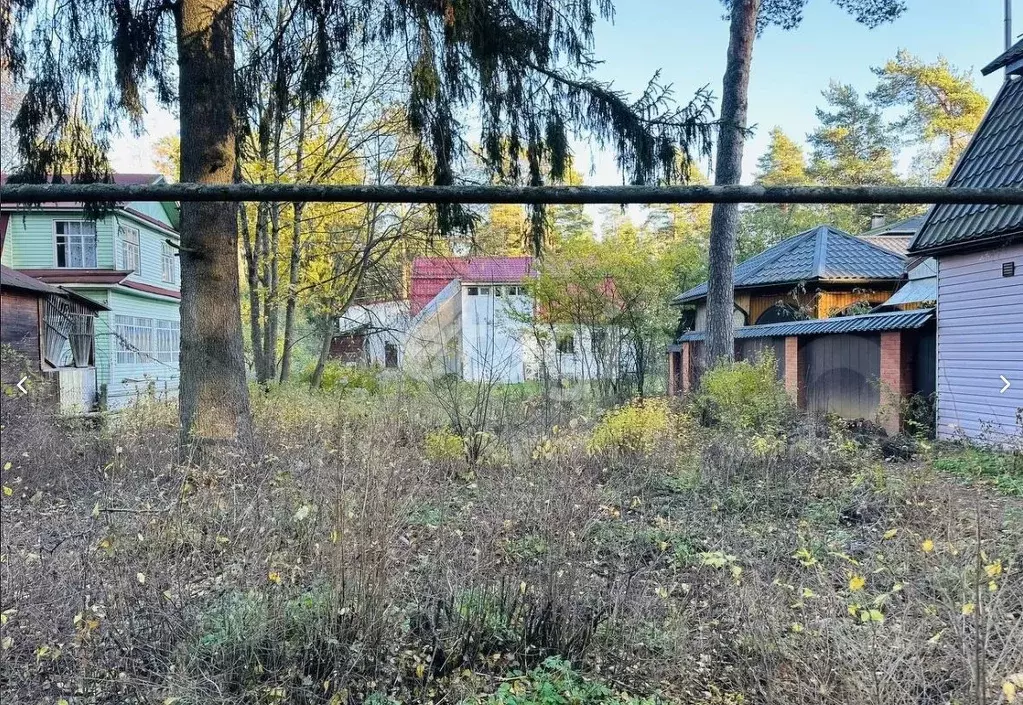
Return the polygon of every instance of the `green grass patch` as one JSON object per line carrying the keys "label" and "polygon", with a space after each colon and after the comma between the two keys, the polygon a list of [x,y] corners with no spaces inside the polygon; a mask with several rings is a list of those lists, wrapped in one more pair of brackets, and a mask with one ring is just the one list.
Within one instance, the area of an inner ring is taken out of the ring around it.
{"label": "green grass patch", "polygon": [[936,470],[978,483],[991,486],[1000,493],[1011,496],[1023,497],[1023,455],[976,448],[968,448],[939,452],[932,464]]}

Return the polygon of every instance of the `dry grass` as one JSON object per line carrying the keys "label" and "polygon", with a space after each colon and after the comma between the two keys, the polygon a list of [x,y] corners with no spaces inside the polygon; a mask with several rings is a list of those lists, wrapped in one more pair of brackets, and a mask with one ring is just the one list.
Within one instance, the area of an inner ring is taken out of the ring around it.
{"label": "dry grass", "polygon": [[756,432],[702,428],[678,409],[640,445],[593,449],[593,419],[561,419],[557,430],[527,419],[496,439],[481,463],[424,458],[426,437],[447,425],[428,397],[389,394],[359,399],[282,390],[256,400],[259,446],[251,456],[226,457],[196,469],[173,462],[173,413],[158,405],[143,406],[101,426],[55,424],[33,412],[4,414],[2,523],[2,700],[12,702],[342,703],[351,702],[479,702],[553,655],[613,690],[682,703],[1005,703],[1002,681],[1023,669],[1023,500],[941,475],[924,462],[886,463],[876,447],[849,441],[840,429],[799,420]]}

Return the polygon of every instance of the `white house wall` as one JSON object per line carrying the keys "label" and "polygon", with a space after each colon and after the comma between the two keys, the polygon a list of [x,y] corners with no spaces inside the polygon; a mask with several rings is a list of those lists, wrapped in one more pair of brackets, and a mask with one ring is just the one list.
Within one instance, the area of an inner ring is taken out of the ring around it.
{"label": "white house wall", "polygon": [[[462,366],[464,379],[474,381],[496,381],[508,383],[522,382],[526,378],[522,342],[528,319],[532,312],[532,299],[526,295],[508,295],[509,287],[505,285],[463,284],[461,292],[462,304]],[[500,289],[501,297],[495,294]]]}
{"label": "white house wall", "polygon": [[461,286],[459,280],[454,280],[421,311],[410,322],[404,348],[403,369],[413,377],[430,378],[445,374],[461,375],[461,341],[462,307]]}

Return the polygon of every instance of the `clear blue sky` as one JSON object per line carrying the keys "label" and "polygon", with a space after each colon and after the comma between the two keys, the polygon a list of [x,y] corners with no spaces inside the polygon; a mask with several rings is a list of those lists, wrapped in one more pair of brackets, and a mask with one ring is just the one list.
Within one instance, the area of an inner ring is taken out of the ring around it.
{"label": "clear blue sky", "polygon": [[[791,32],[772,27],[755,44],[749,98],[750,123],[757,126],[755,136],[746,144],[744,163],[745,180],[751,178],[757,157],[766,147],[769,131],[777,124],[799,141],[816,126],[815,108],[822,103],[821,92],[833,78],[853,85],[863,94],[876,84],[870,67],[880,65],[904,48],[928,62],[944,55],[956,67],[972,70],[983,92],[992,98],[1001,82],[1001,73],[981,78],[979,70],[1003,50],[1003,0],[907,0],[908,10],[897,22],[871,30],[857,23],[830,0],[809,0],[802,25]],[[719,0],[619,0],[615,23],[602,25],[596,35],[596,52],[604,62],[599,75],[632,94],[641,90],[655,70],[661,69],[663,80],[673,84],[679,101],[687,98],[702,85],[709,85],[715,96],[720,96],[729,30]],[[586,179],[595,183],[620,183],[613,161],[605,156],[596,157],[596,173]],[[1014,35],[1023,34],[1023,0],[1014,0]],[[580,157],[588,150],[580,144]],[[579,166],[589,167],[589,158]]]}
{"label": "clear blue sky", "polygon": [[[802,26],[791,32],[772,27],[755,45],[750,91],[750,122],[758,128],[747,145],[743,171],[749,181],[758,155],[765,149],[769,130],[777,124],[799,141],[816,125],[815,108],[822,103],[821,92],[832,78],[853,84],[861,93],[871,89],[876,81],[869,68],[882,64],[903,47],[928,62],[942,55],[959,68],[972,69],[982,90],[992,97],[1001,82],[1001,73],[982,79],[978,70],[1001,51],[1003,44],[1003,0],[907,0],[910,10],[894,23],[869,31],[828,0],[809,0]],[[719,0],[617,0],[618,11],[614,23],[601,23],[596,33],[596,53],[604,62],[597,75],[636,95],[656,70],[662,69],[662,80],[674,85],[678,100],[687,100],[700,86],[707,85],[719,97],[727,44],[727,27]],[[150,137],[119,139],[112,156],[115,168],[126,172],[150,169],[150,140],[176,131],[176,124],[166,112],[155,109],[147,121]],[[610,155],[594,153],[583,143],[575,145],[580,165],[589,183],[612,184],[621,182]],[[1014,0],[1014,34],[1023,33],[1023,0]],[[596,172],[588,173],[592,161]]]}

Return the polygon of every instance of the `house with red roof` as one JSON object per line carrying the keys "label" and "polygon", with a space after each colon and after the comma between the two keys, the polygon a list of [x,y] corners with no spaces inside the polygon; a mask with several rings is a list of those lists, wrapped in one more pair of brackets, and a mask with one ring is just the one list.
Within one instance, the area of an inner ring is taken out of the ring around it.
{"label": "house with red roof", "polygon": [[596,360],[596,354],[607,337],[602,331],[584,330],[577,326],[553,322],[538,312],[531,291],[531,284],[537,275],[535,259],[528,257],[423,257],[413,261],[410,286],[410,316],[402,356],[403,366],[409,373],[431,376],[450,375],[470,381],[519,382],[545,375],[566,379],[593,379],[606,367]]}
{"label": "house with red roof", "polygon": [[[178,381],[180,282],[178,254],[179,242],[179,211],[176,203],[125,202],[97,218],[89,216],[80,203],[45,203],[28,206],[5,204],[0,209],[0,262],[15,272],[92,301],[101,306],[94,322],[95,389],[85,391],[91,396],[91,406],[120,407],[141,395],[176,396]],[[161,184],[163,177],[153,174],[112,174],[114,183],[129,185]],[[71,360],[72,351],[69,343],[59,355]],[[6,182],[6,177],[0,176],[0,189]]]}

